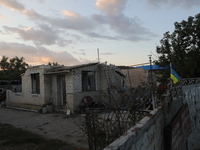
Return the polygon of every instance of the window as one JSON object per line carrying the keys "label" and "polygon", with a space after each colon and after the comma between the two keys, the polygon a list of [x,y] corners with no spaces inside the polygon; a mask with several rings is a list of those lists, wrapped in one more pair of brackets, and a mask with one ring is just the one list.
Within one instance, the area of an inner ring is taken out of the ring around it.
{"label": "window", "polygon": [[91,71],[83,71],[82,74],[82,91],[92,91],[96,90],[95,85],[95,72]]}
{"label": "window", "polygon": [[0,93],[3,93],[4,90],[2,89],[4,88],[0,88]]}
{"label": "window", "polygon": [[39,73],[35,73],[37,74],[31,74],[31,78],[32,88],[32,94],[40,94],[40,82]]}

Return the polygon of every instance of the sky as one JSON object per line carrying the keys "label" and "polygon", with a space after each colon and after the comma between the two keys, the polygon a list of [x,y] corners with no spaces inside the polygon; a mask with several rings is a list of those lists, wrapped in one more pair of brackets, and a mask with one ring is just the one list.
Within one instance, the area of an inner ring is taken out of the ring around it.
{"label": "sky", "polygon": [[37,65],[48,64],[48,62],[56,62],[60,64],[68,66],[96,62],[100,61],[102,63],[106,62],[109,64],[130,66],[149,62],[149,54],[154,61],[158,58],[156,52],[156,46],[159,46],[164,33],[168,31],[171,33],[174,31],[174,23],[186,20],[190,16],[194,16],[200,12],[200,0],[0,0],[0,57],[5,56],[9,58],[18,57],[24,57],[26,63],[33,66]]}

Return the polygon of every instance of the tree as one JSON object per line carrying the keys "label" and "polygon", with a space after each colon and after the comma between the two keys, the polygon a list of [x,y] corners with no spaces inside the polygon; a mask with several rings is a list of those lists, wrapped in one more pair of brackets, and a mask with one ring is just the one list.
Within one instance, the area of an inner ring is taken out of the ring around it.
{"label": "tree", "polygon": [[59,64],[56,62],[52,62],[54,63],[49,62],[48,65],[53,66],[64,66]]}
{"label": "tree", "polygon": [[5,56],[3,56],[0,62],[0,66],[1,70],[0,75],[0,79],[5,80],[21,80],[21,76],[20,75],[25,72],[28,67],[28,65],[25,61],[24,63],[24,59],[23,57],[19,58],[17,56],[13,58],[12,57],[9,61],[9,58]]}
{"label": "tree", "polygon": [[[200,77],[200,66],[199,68],[200,60],[200,13],[193,17],[189,17],[187,21],[183,20],[183,21],[179,23],[177,22],[174,23],[175,28],[173,33],[167,32],[165,33],[163,38],[159,41],[161,45],[156,47],[156,50],[159,56],[157,61],[154,63],[162,67],[164,67],[169,66],[170,62],[172,64],[176,71],[182,79],[183,78]],[[163,73],[163,77],[169,77],[169,70],[165,70],[161,73]]]}

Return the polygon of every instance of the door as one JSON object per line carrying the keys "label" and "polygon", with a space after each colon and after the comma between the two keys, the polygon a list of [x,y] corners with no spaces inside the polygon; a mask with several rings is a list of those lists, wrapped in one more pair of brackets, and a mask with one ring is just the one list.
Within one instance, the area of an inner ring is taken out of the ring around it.
{"label": "door", "polygon": [[58,77],[57,75],[58,87],[58,93],[57,91],[58,95],[58,103],[60,104],[61,108],[67,107],[66,106],[66,83],[65,76],[63,75],[59,75]]}

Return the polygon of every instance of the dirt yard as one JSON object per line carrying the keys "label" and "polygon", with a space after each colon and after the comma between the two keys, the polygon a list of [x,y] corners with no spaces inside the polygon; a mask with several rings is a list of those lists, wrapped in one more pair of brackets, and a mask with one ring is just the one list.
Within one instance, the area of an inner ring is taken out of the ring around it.
{"label": "dirt yard", "polygon": [[73,116],[67,116],[63,113],[54,113],[44,114],[32,112],[18,110],[5,108],[0,107],[0,122],[3,123],[7,123],[19,128],[25,129],[32,132],[42,135],[47,138],[59,139],[64,141],[77,147],[80,147],[80,149],[85,148],[83,149],[88,149],[88,144],[87,137],[80,128],[81,126],[82,121],[86,118],[80,115]]}

